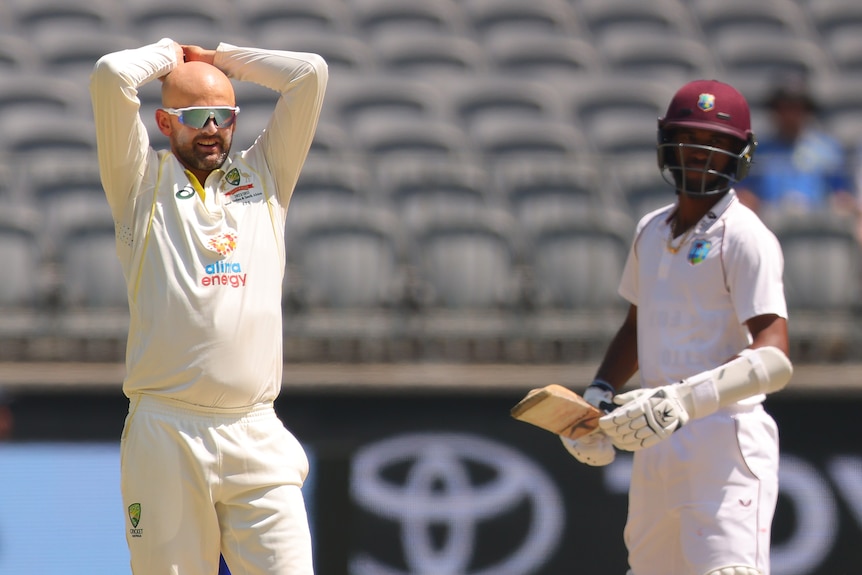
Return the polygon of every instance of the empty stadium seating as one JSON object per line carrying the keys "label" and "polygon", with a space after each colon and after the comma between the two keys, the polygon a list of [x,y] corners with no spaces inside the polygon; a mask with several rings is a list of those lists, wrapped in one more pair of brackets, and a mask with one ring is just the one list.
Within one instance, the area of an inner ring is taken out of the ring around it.
{"label": "empty stadium seating", "polygon": [[[285,313],[286,357],[298,361],[316,358],[357,361],[437,358],[564,360],[595,352],[609,337],[621,308],[614,287],[637,217],[675,198],[655,167],[655,124],[679,84],[702,76],[728,80],[750,99],[756,133],[768,125],[762,102],[777,71],[802,70],[812,75],[826,126],[854,150],[862,140],[862,10],[857,0],[405,0],[216,0],[205,5],[182,0],[11,0],[0,5],[0,118],[3,128],[0,200],[13,210],[37,211],[42,227],[25,231],[0,224],[0,244],[15,252],[22,271],[18,291],[34,299],[20,302],[16,323],[0,317],[0,336],[13,328],[36,339],[47,322],[74,343],[50,347],[49,357],[119,358],[125,321],[122,286],[110,247],[112,226],[98,179],[86,79],[101,54],[167,38],[214,49],[218,41],[321,53],[330,65],[330,83],[321,120],[289,210]],[[809,357],[836,359],[835,349],[861,342],[852,276],[860,263],[847,231],[793,223],[776,231],[787,246],[787,294],[796,317],[829,316],[828,330],[840,341],[826,349],[808,345]],[[235,148],[248,148],[266,124],[277,95],[257,85],[235,83],[241,112],[234,140]],[[142,116],[155,148],[168,145],[152,119],[161,99],[158,81],[141,87]],[[791,324],[800,342],[832,341],[805,319]],[[809,261],[834,281],[821,286],[796,264]],[[6,355],[34,353],[31,346],[9,344]],[[811,308],[811,295],[821,291],[821,308]],[[5,311],[15,295],[0,293]],[[508,347],[529,340],[518,355]],[[32,236],[33,247],[24,248],[20,238]]]}

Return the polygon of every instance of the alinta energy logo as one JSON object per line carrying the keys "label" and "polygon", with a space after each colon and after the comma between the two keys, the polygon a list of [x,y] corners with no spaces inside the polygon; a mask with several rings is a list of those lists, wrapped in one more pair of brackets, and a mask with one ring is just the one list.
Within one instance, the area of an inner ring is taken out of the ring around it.
{"label": "alinta energy logo", "polygon": [[[350,559],[350,572],[356,575],[523,575],[534,572],[549,559],[560,542],[564,521],[563,501],[558,489],[542,468],[512,448],[478,436],[452,433],[425,433],[401,435],[362,447],[353,460],[351,487],[353,500],[369,515],[368,530],[379,525],[379,534],[399,533],[399,537],[375,537]],[[505,531],[505,542],[499,537]]]}
{"label": "alinta energy logo", "polygon": [[[201,286],[206,287],[217,286],[242,287],[246,286],[246,275],[239,262],[219,261],[205,266],[204,271],[206,275],[201,280]],[[208,242],[207,247],[222,256],[227,257],[235,251],[239,235],[234,232],[226,232],[211,238]]]}
{"label": "alinta energy logo", "polygon": [[138,528],[141,518],[142,507],[140,503],[132,503],[128,508],[128,514],[132,527],[129,531],[131,537],[135,537],[138,538],[143,536],[143,528]]}

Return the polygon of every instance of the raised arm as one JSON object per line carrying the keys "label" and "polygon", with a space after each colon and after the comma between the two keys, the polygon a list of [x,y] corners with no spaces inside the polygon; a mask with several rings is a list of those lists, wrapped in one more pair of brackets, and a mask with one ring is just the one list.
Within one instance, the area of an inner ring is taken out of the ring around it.
{"label": "raised arm", "polygon": [[[213,64],[232,79],[256,83],[279,92],[280,96],[264,133],[255,145],[252,153],[263,153],[267,164],[277,181],[279,200],[283,205],[287,205],[312,142],[317,125],[328,78],[328,68],[322,57],[309,53],[237,47],[229,44],[221,43],[213,55]],[[197,57],[197,53],[191,53],[187,51],[187,57]]]}
{"label": "raised arm", "polygon": [[116,213],[134,193],[143,175],[143,170],[149,149],[149,138],[144,124],[139,114],[140,106],[138,88],[150,81],[165,75],[175,68],[182,57],[182,48],[175,42],[166,38],[154,44],[108,54],[98,59],[90,78],[90,91],[95,121],[98,155],[102,183],[112,209]]}

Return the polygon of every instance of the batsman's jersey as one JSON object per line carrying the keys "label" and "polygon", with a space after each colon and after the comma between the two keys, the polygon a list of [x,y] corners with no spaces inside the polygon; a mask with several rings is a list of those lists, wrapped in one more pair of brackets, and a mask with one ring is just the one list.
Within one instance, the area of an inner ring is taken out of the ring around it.
{"label": "batsman's jersey", "polygon": [[210,407],[235,408],[274,400],[280,390],[283,364],[281,298],[285,259],[284,228],[288,203],[313,137],[327,80],[326,62],[314,54],[241,48],[221,43],[216,52],[214,64],[234,80],[255,82],[281,93],[265,131],[249,149],[232,155],[202,183],[184,169],[171,152],[153,150],[139,112],[138,87],[171,71],[177,64],[172,42],[166,39],[152,45],[109,55],[98,61],[90,81],[96,121],[99,163],[104,187],[116,225],[118,254],[128,286],[130,325],[126,362],[125,394],[145,393]]}
{"label": "batsman's jersey", "polygon": [[783,286],[783,257],[779,242],[753,212],[740,203],[732,189],[699,221],[688,235],[672,238],[671,225],[675,204],[649,213],[639,221],[618,292],[638,308],[638,352],[641,384],[647,388],[674,382],[720,365],[749,345],[752,338],[744,322],[756,316],[770,314],[787,317]]}

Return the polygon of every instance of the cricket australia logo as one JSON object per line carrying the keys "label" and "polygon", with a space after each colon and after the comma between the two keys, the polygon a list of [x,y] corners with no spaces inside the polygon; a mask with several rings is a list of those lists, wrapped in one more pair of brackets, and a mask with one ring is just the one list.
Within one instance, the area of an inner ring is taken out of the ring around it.
{"label": "cricket australia logo", "polygon": [[132,527],[129,532],[132,537],[142,537],[143,533],[143,529],[138,527],[140,522],[142,509],[140,503],[132,503],[128,508],[128,514]]}
{"label": "cricket australia logo", "polygon": [[226,174],[225,178],[228,183],[234,186],[240,185],[241,179],[241,173],[237,168],[233,168]]}
{"label": "cricket australia logo", "polygon": [[256,189],[250,174],[241,172],[238,168],[232,168],[224,177],[225,181],[230,187],[230,189],[225,189],[224,194],[229,203],[238,202],[248,202],[254,198],[262,196],[262,192],[258,189]]}
{"label": "cricket australia logo", "polygon": [[238,235],[234,232],[227,232],[210,239],[208,243],[208,248],[216,252],[222,256],[227,256],[235,250],[237,243]]}

